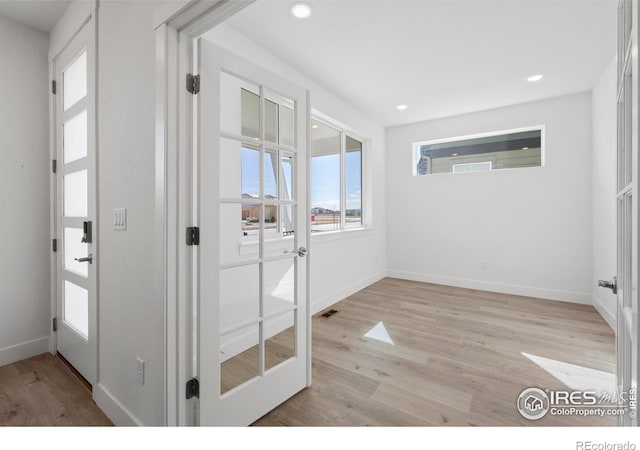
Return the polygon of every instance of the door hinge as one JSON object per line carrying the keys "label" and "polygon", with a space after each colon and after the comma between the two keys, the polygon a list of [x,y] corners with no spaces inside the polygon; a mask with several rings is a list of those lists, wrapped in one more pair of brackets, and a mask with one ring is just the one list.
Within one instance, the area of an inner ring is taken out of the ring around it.
{"label": "door hinge", "polygon": [[57,332],[57,318],[53,318],[52,321],[52,328],[54,332]]}
{"label": "door hinge", "polygon": [[190,399],[194,397],[199,398],[199,383],[198,379],[194,378],[193,378],[186,383],[186,399]]}
{"label": "door hinge", "polygon": [[51,85],[52,94],[54,94],[54,96],[57,92],[57,85],[56,80],[52,80]]}
{"label": "door hinge", "polygon": [[57,172],[57,161],[58,160],[54,159],[52,161],[52,172],[55,173]]}
{"label": "door hinge", "polygon": [[52,250],[53,252],[57,252],[57,239],[55,238],[53,239],[52,240]]}
{"label": "door hinge", "polygon": [[186,244],[189,246],[199,245],[200,241],[200,232],[198,227],[187,227],[186,234]]}
{"label": "door hinge", "polygon": [[187,81],[186,79],[187,88],[188,92],[195,95],[199,93],[200,89],[200,75],[187,74]]}

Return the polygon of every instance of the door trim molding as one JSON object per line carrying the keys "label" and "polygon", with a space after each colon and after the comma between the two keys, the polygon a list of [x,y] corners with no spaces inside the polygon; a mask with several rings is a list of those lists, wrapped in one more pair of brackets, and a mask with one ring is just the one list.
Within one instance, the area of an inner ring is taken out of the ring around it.
{"label": "door trim molding", "polygon": [[184,227],[192,225],[193,215],[191,190],[192,162],[192,144],[191,140],[193,97],[185,88],[185,77],[193,66],[192,40],[203,32],[222,22],[256,0],[231,1],[227,0],[209,1],[193,0],[165,8],[156,9],[156,138],[155,229],[154,252],[155,260],[159,262],[155,275],[156,298],[162,299],[164,305],[165,403],[165,425],[197,425],[197,401],[185,401],[186,383],[193,375],[193,353],[191,343],[192,314],[191,309],[191,283],[187,276],[190,272],[194,248],[184,246]]}

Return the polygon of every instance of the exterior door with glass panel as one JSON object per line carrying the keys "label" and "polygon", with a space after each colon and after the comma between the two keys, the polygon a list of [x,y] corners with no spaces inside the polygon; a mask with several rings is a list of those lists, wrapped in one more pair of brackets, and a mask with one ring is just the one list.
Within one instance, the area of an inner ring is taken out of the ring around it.
{"label": "exterior door with glass panel", "polygon": [[308,373],[307,300],[306,292],[308,211],[307,206],[307,91],[243,59],[201,39],[198,45],[201,83],[198,97],[198,125],[199,129],[197,210],[200,217],[200,242],[198,258],[198,352],[201,425],[248,425],[305,387]]}
{"label": "exterior door with glass panel", "polygon": [[93,384],[96,377],[96,323],[95,276],[96,272],[95,255],[96,226],[95,217],[95,158],[93,81],[93,70],[90,62],[93,58],[93,48],[88,44],[90,22],[54,60],[56,86],[55,101],[56,167],[56,238],[57,242],[56,289],[56,350],[88,381]]}
{"label": "exterior door with glass panel", "polygon": [[[638,355],[638,213],[638,114],[639,85],[638,81],[638,21],[639,13],[637,0],[620,0],[618,12],[618,132],[617,155],[618,166],[617,181],[617,224],[618,228],[617,245],[618,268],[617,273],[617,327],[616,332],[617,346],[617,379],[619,392],[628,393],[637,388],[639,363]],[[631,403],[624,416],[620,417],[621,425],[638,425],[636,405]],[[604,284],[615,288],[616,280]]]}

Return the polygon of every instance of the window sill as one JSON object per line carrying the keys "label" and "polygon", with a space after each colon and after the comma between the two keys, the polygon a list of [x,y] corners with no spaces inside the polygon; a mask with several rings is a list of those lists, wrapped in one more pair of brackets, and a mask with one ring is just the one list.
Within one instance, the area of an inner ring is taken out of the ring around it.
{"label": "window sill", "polygon": [[[373,235],[374,228],[370,227],[355,228],[331,231],[311,233],[311,241],[319,243],[329,241]],[[265,245],[270,250],[290,250],[292,245],[293,236],[282,237],[284,238],[270,239],[265,239]],[[238,243],[238,251],[240,256],[249,256],[258,254],[258,241],[248,241]]]}
{"label": "window sill", "polygon": [[367,236],[372,234],[374,230],[372,227],[361,227],[357,228],[353,228],[340,230],[311,233],[311,242],[323,242],[327,241],[351,238],[356,237]]}

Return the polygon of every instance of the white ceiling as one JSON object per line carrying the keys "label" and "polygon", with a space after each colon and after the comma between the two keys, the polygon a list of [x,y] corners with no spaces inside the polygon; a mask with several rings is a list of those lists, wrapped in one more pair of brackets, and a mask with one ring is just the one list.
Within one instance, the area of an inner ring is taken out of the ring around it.
{"label": "white ceiling", "polygon": [[0,0],[0,15],[7,18],[43,32],[49,33],[64,13],[71,2],[70,0]]}
{"label": "white ceiling", "polygon": [[[289,11],[292,0],[260,0],[229,19],[228,24],[385,125],[389,126],[460,114],[591,90],[616,53],[616,0],[502,0],[439,0],[323,0],[307,1],[312,7],[312,17],[302,20],[293,18]],[[525,78],[536,73],[546,74],[539,83],[528,83]],[[404,111],[395,110],[397,104],[406,104],[410,107]]]}

